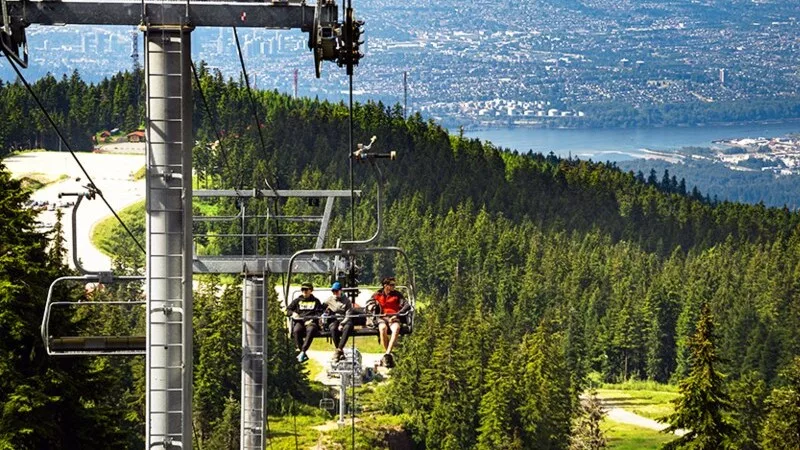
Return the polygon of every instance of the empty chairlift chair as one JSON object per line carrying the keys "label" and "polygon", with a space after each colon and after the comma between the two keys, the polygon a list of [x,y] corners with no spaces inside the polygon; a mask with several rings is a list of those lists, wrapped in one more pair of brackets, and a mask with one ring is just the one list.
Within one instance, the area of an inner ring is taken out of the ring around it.
{"label": "empty chairlift chair", "polygon": [[[144,316],[145,300],[95,300],[87,298],[79,300],[54,300],[59,293],[57,287],[75,287],[91,285],[96,289],[121,283],[126,284],[143,282],[144,276],[125,276],[115,277],[110,273],[99,273],[80,276],[67,276],[58,278],[50,285],[41,326],[41,335],[48,355],[55,356],[136,355],[145,354],[146,340],[145,335],[93,335],[89,334],[63,335],[54,335],[52,330],[69,327],[69,320],[52,327],[54,311],[64,310],[64,318],[73,317],[81,309],[92,309],[96,311],[100,308],[108,307],[132,310],[131,314]],[[142,308],[142,313],[134,311]]]}

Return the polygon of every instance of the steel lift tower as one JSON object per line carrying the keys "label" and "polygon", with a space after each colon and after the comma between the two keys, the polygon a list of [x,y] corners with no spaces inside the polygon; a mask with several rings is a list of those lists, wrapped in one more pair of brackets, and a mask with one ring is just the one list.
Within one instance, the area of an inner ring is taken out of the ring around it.
{"label": "steel lift tower", "polygon": [[[313,52],[317,78],[323,59],[347,66],[349,75],[360,57],[357,38],[361,24],[354,21],[351,8],[347,8],[345,23],[337,23],[338,11],[334,0],[318,0],[315,5],[289,0],[268,2],[181,0],[143,1],[107,0],[1,0],[0,44],[6,56],[22,67],[27,67],[28,48],[25,32],[27,25],[137,25],[144,35],[147,123],[146,182],[146,290],[147,332],[144,348],[134,342],[125,354],[140,352],[146,354],[146,448],[192,448],[192,272],[242,272],[242,262],[202,261],[194,257],[192,245],[192,149],[194,141],[192,132],[191,33],[197,27],[244,27],[298,29],[309,33],[309,47]],[[267,269],[285,271],[287,258],[270,260],[262,257],[246,263],[245,274]],[[253,286],[245,291],[246,298],[255,297],[257,289]],[[326,193],[318,193],[317,197],[332,198]],[[264,448],[263,436],[256,445]],[[282,195],[279,190],[264,195]],[[253,385],[254,392],[264,386]],[[84,339],[78,345],[89,346]],[[244,320],[257,320],[255,315]]]}

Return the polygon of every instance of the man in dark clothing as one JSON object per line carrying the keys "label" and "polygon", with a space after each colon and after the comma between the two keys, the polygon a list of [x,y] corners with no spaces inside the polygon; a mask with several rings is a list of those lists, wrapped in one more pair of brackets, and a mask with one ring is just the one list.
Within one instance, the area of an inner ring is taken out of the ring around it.
{"label": "man in dark clothing", "polygon": [[313,285],[308,282],[302,284],[301,288],[302,294],[293,300],[287,308],[287,314],[292,316],[293,322],[292,333],[296,345],[300,352],[297,357],[298,361],[303,362],[308,360],[307,351],[313,340],[319,333],[320,328],[319,323],[319,319],[324,309],[323,305],[313,294]]}
{"label": "man in dark clothing", "polygon": [[[411,307],[402,294],[402,293],[394,289],[396,284],[395,277],[387,277],[382,280],[382,289],[374,294],[368,301],[366,306],[366,310],[377,316],[380,341],[385,350],[382,362],[385,366],[390,368],[394,366],[394,360],[391,352],[399,336],[401,324]],[[390,338],[389,334],[389,329],[392,333]]]}
{"label": "man in dark clothing", "polygon": [[342,296],[341,284],[338,281],[333,283],[331,288],[332,294],[325,302],[326,309],[325,314],[333,342],[336,348],[333,358],[335,362],[339,361],[343,355],[343,351],[353,327],[353,321],[348,316],[352,309],[352,303],[348,298]]}

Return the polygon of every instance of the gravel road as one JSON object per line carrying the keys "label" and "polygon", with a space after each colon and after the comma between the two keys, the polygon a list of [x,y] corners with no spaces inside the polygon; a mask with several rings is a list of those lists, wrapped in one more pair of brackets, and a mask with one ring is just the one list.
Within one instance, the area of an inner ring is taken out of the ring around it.
{"label": "gravel road", "polygon": [[[29,152],[5,158],[3,162],[16,178],[32,175],[43,176],[51,181],[66,175],[65,180],[50,184],[34,192],[31,198],[35,201],[58,205],[63,202],[74,201],[75,197],[58,198],[58,193],[75,192],[86,192],[85,186],[88,181],[76,162],[68,152]],[[145,198],[145,187],[144,180],[134,181],[131,175],[145,165],[145,155],[80,153],[76,153],[79,160],[113,208],[118,212],[125,207]],[[89,271],[110,270],[111,260],[92,245],[90,239],[91,230],[96,223],[111,215],[109,209],[99,197],[91,201],[84,199],[80,207],[77,222],[78,255],[84,268]],[[71,207],[60,207],[64,215],[63,220],[70,267],[74,267],[72,260],[72,242]],[[56,209],[46,209],[39,214],[39,221],[46,226],[52,226],[56,220]]]}

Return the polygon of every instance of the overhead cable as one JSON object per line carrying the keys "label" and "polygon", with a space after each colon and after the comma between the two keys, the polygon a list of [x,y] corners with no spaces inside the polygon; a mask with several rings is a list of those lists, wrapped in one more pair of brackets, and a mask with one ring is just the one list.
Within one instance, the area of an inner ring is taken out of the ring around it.
{"label": "overhead cable", "polygon": [[[256,124],[258,133],[260,140],[262,153],[266,164],[269,158],[267,153],[266,146],[261,128],[261,123],[258,117],[258,111],[257,106],[249,81],[236,27],[234,25],[233,29],[238,55],[250,102],[252,111]],[[265,177],[264,181],[267,187],[274,192],[274,203],[276,215],[280,217],[280,205],[279,196],[277,190],[273,188]],[[281,254],[283,246],[280,236],[281,232],[280,224],[276,218],[274,222],[278,237],[277,241],[278,253]],[[276,187],[279,182],[276,168]],[[277,165],[277,157],[276,159],[276,167]]]}
{"label": "overhead cable", "polygon": [[[213,129],[222,155],[222,160],[229,172],[233,173],[227,161],[229,161],[227,149],[224,147],[221,135],[217,127],[218,119],[216,115],[212,112],[206,97],[197,72],[194,62],[191,63],[192,72],[207,114],[211,120]],[[238,176],[239,180],[234,189],[239,196],[240,194],[238,191],[242,189],[243,179],[243,171],[239,170]]]}
{"label": "overhead cable", "polygon": [[[238,35],[237,29],[234,25],[233,30],[241,67],[251,105],[252,112],[256,123],[261,145],[261,149],[265,160],[265,162],[269,159],[267,154],[265,142],[261,128],[261,123],[258,117],[257,105],[251,89],[245,65]],[[264,181],[268,188],[273,191],[276,197],[278,196],[277,191],[271,186],[265,177]]]}

